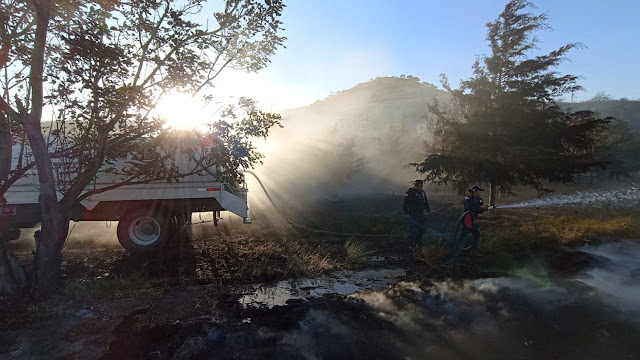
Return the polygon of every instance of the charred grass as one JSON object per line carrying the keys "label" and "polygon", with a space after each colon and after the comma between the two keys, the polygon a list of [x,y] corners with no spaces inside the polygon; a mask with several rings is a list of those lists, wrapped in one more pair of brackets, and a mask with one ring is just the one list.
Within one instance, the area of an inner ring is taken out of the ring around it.
{"label": "charred grass", "polygon": [[[168,272],[161,258],[133,255],[120,248],[115,239],[111,244],[82,244],[80,238],[63,251],[64,286],[59,297],[43,302],[30,301],[10,308],[21,316],[12,316],[12,323],[22,322],[67,311],[103,301],[135,301],[148,304],[171,288],[209,285],[233,286],[250,283],[274,281],[295,277],[312,277],[335,270],[393,266],[427,268],[436,272],[447,256],[448,250],[445,244],[462,210],[455,204],[432,201],[432,212],[428,217],[427,232],[420,247],[406,242],[407,223],[401,212],[401,197],[365,198],[325,202],[289,217],[304,227],[291,226],[280,219],[244,226],[227,218],[216,228],[207,223],[194,226],[195,239],[181,254],[177,271]],[[486,256],[484,262],[491,266],[508,266],[538,250],[597,243],[611,240],[640,238],[640,211],[609,208],[559,208],[499,209],[482,214],[480,220],[481,238],[480,249]],[[29,247],[11,248],[29,272],[33,258]],[[269,218],[254,213],[255,218]],[[382,261],[372,261],[373,257],[382,258]],[[317,232],[314,228],[329,232]]]}

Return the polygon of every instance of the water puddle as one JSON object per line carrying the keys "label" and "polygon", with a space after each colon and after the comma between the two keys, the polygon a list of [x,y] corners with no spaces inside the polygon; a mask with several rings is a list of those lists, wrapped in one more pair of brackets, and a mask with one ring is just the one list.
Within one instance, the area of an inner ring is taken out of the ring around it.
{"label": "water puddle", "polygon": [[269,285],[258,285],[252,286],[243,291],[244,294],[239,300],[243,307],[264,307],[271,308],[275,306],[285,306],[288,300],[319,297],[325,294],[349,295],[365,289],[380,290],[396,282],[407,274],[404,269],[374,269],[376,270],[353,271],[342,271],[336,272],[331,275],[312,279],[302,279],[282,281]]}

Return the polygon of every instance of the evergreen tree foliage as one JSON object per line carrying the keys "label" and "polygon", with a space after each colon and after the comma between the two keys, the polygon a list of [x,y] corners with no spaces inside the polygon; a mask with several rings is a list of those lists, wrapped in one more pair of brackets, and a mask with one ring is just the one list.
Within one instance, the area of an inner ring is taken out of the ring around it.
{"label": "evergreen tree foliage", "polygon": [[527,12],[533,5],[523,0],[511,0],[497,19],[487,24],[487,38],[492,53],[477,59],[473,66],[473,77],[461,82],[460,89],[452,89],[443,75],[443,86],[453,94],[452,103],[447,106],[436,101],[428,107],[433,116],[429,119],[434,139],[423,162],[410,164],[430,181],[440,184],[451,184],[461,192],[475,183],[489,184],[491,189],[491,205],[495,205],[496,191],[512,192],[514,185],[526,185],[543,192],[545,182],[572,182],[575,174],[606,165],[593,150],[598,134],[606,129],[609,119],[602,119],[590,111],[564,112],[554,100],[563,95],[580,89],[575,75],[561,75],[553,69],[563,62],[569,50],[582,46],[575,43],[565,45],[545,55],[528,57],[539,41],[533,35],[537,31],[549,28],[546,14],[535,15]]}

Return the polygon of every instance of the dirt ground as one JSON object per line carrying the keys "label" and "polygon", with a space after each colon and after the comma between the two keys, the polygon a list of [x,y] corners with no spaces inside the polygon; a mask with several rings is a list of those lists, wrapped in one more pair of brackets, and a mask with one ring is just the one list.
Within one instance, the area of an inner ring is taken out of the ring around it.
{"label": "dirt ground", "polygon": [[[0,359],[381,359],[430,358],[453,359],[485,358],[508,359],[560,358],[564,359],[607,358],[639,359],[640,351],[635,336],[640,328],[640,309],[635,305],[615,307],[616,298],[599,296],[594,288],[579,280],[578,276],[594,267],[609,267],[621,273],[608,259],[582,251],[564,251],[553,255],[545,254],[551,270],[545,275],[536,274],[534,267],[526,276],[505,277],[486,273],[475,280],[442,276],[431,277],[414,269],[401,269],[403,274],[384,287],[372,289],[365,286],[352,294],[329,292],[278,302],[248,303],[241,300],[261,288],[261,295],[276,297],[281,295],[268,284],[246,287],[221,284],[193,284],[175,279],[150,286],[140,283],[136,290],[131,283],[110,296],[97,297],[94,289],[76,290],[45,302],[26,304],[20,320],[4,325],[0,331]],[[629,271],[631,284],[617,288],[623,292],[638,285],[640,264],[636,261]],[[296,286],[308,294],[319,286],[304,282]],[[354,285],[365,280],[354,275],[348,282]],[[550,279],[547,284],[538,279],[544,276]],[[640,250],[638,243],[632,243],[636,253]]]}
{"label": "dirt ground", "polygon": [[[492,352],[462,328],[466,320],[448,313],[446,296],[435,291],[451,280],[463,288],[467,282],[509,276],[515,263],[532,259],[531,244],[538,246],[533,257],[542,257],[546,269],[553,269],[562,277],[605,262],[587,254],[568,254],[559,242],[571,229],[569,225],[551,220],[576,218],[577,210],[535,210],[541,223],[531,225],[527,218],[534,210],[515,210],[484,216],[487,258],[467,259],[443,267],[418,255],[428,244],[442,240],[461,211],[453,204],[435,202],[422,248],[403,240],[407,229],[398,208],[389,209],[399,198],[379,199],[356,199],[342,203],[323,204],[298,217],[306,226],[334,231],[388,235],[374,238],[332,236],[294,228],[268,214],[255,214],[261,219],[248,228],[226,218],[217,229],[205,218],[194,217],[194,242],[183,247],[178,257],[146,256],[127,253],[109,233],[115,226],[77,224],[63,252],[64,286],[59,295],[47,300],[6,301],[0,312],[0,359],[258,359],[269,358],[292,359],[412,358],[428,356],[469,359],[475,350],[458,342],[464,337],[487,355]],[[542,343],[550,330],[564,331],[586,311],[597,305],[580,303],[567,321],[536,324],[519,295],[506,290],[493,293],[482,309],[482,316],[501,318],[499,304],[515,314],[517,324]],[[596,339],[606,346],[619,346],[619,356],[635,360],[630,334],[637,330],[636,324],[624,321],[609,323],[605,311],[591,320],[602,322],[596,333],[580,336]],[[242,298],[257,291],[279,297],[277,282],[307,279],[296,285],[297,291],[318,296],[288,298],[274,306],[252,306],[242,302]],[[596,216],[590,226],[613,238],[629,238],[637,232],[637,228],[611,229],[602,226],[623,216],[615,212]],[[22,241],[7,246],[30,273],[33,243]],[[402,274],[384,283],[382,287],[372,290],[377,270],[393,269]],[[499,341],[494,336],[515,324],[494,320],[501,331],[484,336],[489,343]],[[555,354],[557,348],[521,353],[521,358]],[[405,309],[419,309],[419,324],[406,319]],[[546,230],[546,243],[532,241],[531,232],[539,233]],[[564,312],[544,309],[544,318],[554,319]],[[573,335],[563,337],[578,349],[581,340]],[[432,346],[422,347],[421,336],[428,333]],[[320,277],[330,282],[326,289],[313,282]],[[425,316],[438,316],[446,323],[427,321]],[[498,358],[510,358],[507,346]],[[579,358],[577,350],[562,358]],[[579,241],[593,239],[580,233]],[[447,335],[438,335],[445,325]],[[453,315],[454,325],[445,322]],[[554,246],[547,246],[554,235]],[[583,291],[579,284],[571,287]],[[437,311],[430,307],[436,301]]]}

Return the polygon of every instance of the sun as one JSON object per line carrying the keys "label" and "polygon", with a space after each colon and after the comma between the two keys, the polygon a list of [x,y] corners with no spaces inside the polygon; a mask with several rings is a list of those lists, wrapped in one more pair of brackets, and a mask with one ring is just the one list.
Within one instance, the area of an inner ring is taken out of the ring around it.
{"label": "sun", "polygon": [[212,115],[207,110],[205,102],[189,94],[177,92],[172,92],[162,98],[155,108],[158,115],[166,119],[166,126],[176,129],[185,130],[197,129],[205,127]]}

